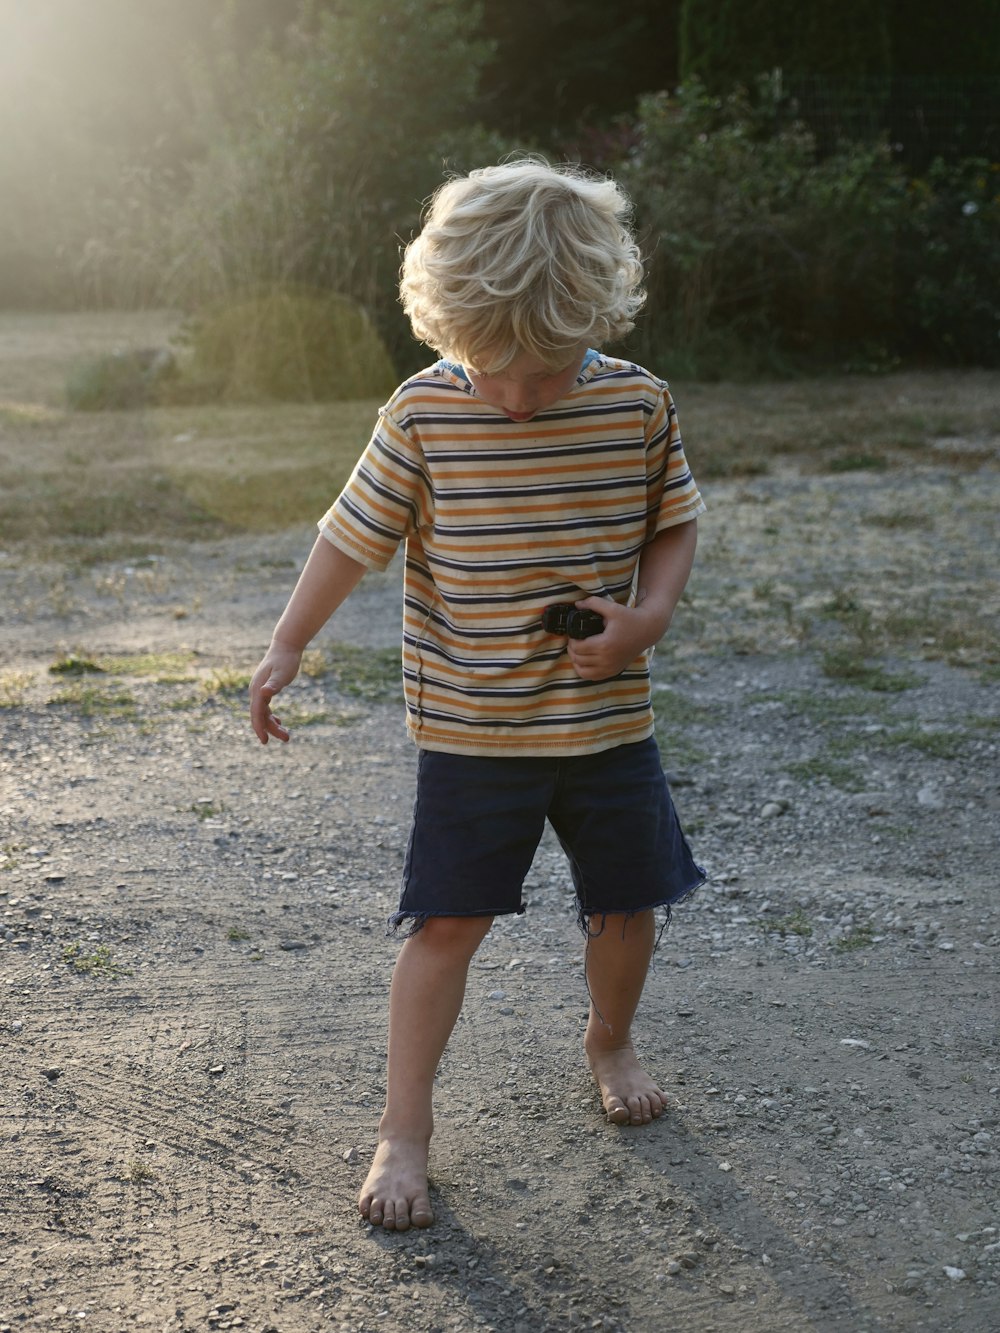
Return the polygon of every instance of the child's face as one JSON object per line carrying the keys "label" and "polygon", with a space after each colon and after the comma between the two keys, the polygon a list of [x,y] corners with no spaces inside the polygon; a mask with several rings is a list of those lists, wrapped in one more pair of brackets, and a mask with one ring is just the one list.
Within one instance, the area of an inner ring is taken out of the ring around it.
{"label": "child's face", "polygon": [[564,367],[553,372],[544,362],[529,354],[521,354],[500,372],[493,374],[465,368],[478,397],[487,404],[501,411],[513,421],[528,421],[539,412],[555,404],[569,392],[578,376],[587,347],[585,342],[572,352],[571,358]]}

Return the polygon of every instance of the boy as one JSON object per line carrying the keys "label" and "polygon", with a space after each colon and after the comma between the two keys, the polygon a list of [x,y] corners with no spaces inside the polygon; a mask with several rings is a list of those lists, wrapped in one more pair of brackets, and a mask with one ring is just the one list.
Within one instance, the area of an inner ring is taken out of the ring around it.
{"label": "boy", "polygon": [[692,566],[701,500],[685,461],[668,387],[645,370],[591,350],[626,334],[643,299],[638,251],[627,225],[628,203],[614,183],[528,158],[449,180],[434,196],[421,235],[406,249],[400,291],[415,334],[443,358],[404,383],[382,410],[371,442],[330,512],[250,688],[252,725],[260,741],[289,739],[270,702],[297,674],[303,650],[369,568],[384,568],[405,538],[403,666],[408,730],[419,748],[416,801],[395,927],[408,926],[390,987],[387,1097],[376,1156],[359,1198],[360,1214],[373,1224],[398,1230],[432,1223],[427,1174],[434,1074],[461,1007],[469,963],[497,913],[522,912],[521,888],[547,817],[568,854],[587,942],[586,974],[592,1003],[584,1047],[610,1121],[640,1126],[662,1115],[667,1096],[637,1061],[629,1036],[654,945],[654,909],[678,901],[703,881],[676,819],[652,735],[648,658],[668,627]]}

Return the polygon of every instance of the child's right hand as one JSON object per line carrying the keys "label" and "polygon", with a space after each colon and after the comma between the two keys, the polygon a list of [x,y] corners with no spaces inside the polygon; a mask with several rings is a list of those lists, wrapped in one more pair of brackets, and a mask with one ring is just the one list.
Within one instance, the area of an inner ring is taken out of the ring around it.
{"label": "child's right hand", "polygon": [[254,674],[249,688],[251,725],[260,742],[266,745],[271,736],[284,742],[288,741],[290,733],[271,711],[271,700],[297,676],[301,661],[302,652],[273,642]]}

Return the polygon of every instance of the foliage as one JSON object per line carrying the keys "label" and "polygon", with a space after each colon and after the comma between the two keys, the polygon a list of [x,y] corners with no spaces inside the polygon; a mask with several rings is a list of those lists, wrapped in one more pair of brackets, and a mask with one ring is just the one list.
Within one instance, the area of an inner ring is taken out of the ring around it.
{"label": "foliage", "polygon": [[66,391],[68,405],[75,410],[94,411],[138,408],[154,401],[165,386],[175,378],[176,366],[173,355],[168,349],[149,348],[121,350],[97,357],[76,367],[69,378]]}
{"label": "foliage", "polygon": [[728,90],[738,85],[749,86],[761,75],[779,68],[791,75],[823,75],[836,77],[887,74],[890,61],[890,36],[887,0],[842,0],[837,4],[802,4],[800,0],[684,0],[680,22],[681,80],[698,79],[715,90]]}
{"label": "foliage", "polygon": [[185,372],[187,382],[213,391],[214,395],[230,400],[273,399],[307,401],[340,400],[387,395],[395,380],[394,369],[383,343],[363,309],[345,297],[298,287],[274,287],[242,299],[221,302],[198,315],[186,334],[190,357]]}
{"label": "foliage", "polygon": [[910,182],[909,206],[901,239],[901,286],[906,295],[906,318],[900,326],[907,332],[906,349],[960,364],[1000,365],[1000,164],[978,159],[969,159],[952,164],[936,160],[925,177]]}
{"label": "foliage", "polygon": [[678,77],[678,34],[681,0],[637,0],[616,10],[608,22],[581,21],[580,0],[506,0],[484,6],[478,33],[493,45],[493,55],[483,69],[477,110],[484,124],[506,134],[530,137],[546,151],[551,151],[554,140],[578,139],[581,125],[602,125],[618,114],[633,115],[638,94],[676,85]]}
{"label": "foliage", "polygon": [[393,303],[399,244],[417,229],[421,202],[440,180],[445,158],[459,145],[488,47],[467,37],[479,18],[479,8],[448,0],[388,0],[375,8],[364,0],[344,0],[332,12],[304,13],[301,24],[287,36],[284,48],[266,44],[247,61],[223,60],[202,83],[204,158],[193,170],[191,191],[177,218],[170,289],[187,307],[266,284],[303,281],[343,293],[375,313],[394,353],[404,340],[402,318]]}
{"label": "foliage", "polygon": [[[641,99],[637,144],[619,171],[634,200],[650,258],[647,309],[632,344],[642,356],[668,357],[675,374],[730,376],[853,357],[862,343],[882,344],[889,335],[895,310],[891,254],[905,196],[900,175],[883,144],[852,145],[820,159],[811,133],[796,120],[776,78],[764,78],[750,94],[741,90],[724,99],[713,98],[697,83],[687,85],[673,98],[664,93]],[[879,360],[878,345],[864,358]]]}

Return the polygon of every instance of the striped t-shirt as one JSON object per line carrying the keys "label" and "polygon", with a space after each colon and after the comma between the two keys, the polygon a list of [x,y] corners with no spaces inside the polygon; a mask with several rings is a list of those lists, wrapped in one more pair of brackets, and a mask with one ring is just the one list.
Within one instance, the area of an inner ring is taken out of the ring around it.
{"label": "striped t-shirt", "polygon": [[564,755],[591,753],[648,737],[652,731],[648,651],[610,681],[585,681],[574,674],[564,639],[542,630],[543,608],[597,594],[628,603],[641,548],[660,531],[692,519],[705,509],[685,459],[668,385],[631,363],[590,352],[570,393],[529,421],[516,423],[478,398],[461,368],[442,361],[406,380],[382,409],[372,438],[345,488],[318,526],[326,539],[369,568],[385,569],[401,540],[405,540],[403,670],[408,732],[421,748],[467,754]]}

